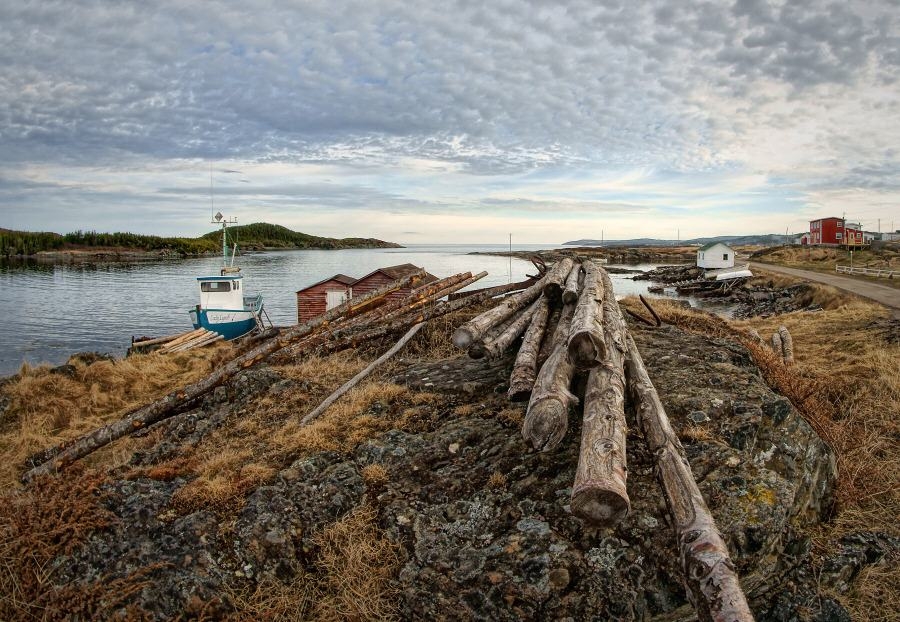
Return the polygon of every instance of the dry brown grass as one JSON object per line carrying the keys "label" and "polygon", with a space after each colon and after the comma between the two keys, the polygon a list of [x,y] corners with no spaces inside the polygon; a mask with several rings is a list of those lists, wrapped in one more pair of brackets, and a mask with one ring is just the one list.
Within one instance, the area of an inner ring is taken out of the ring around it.
{"label": "dry brown grass", "polygon": [[487,487],[493,489],[505,489],[507,486],[507,476],[500,472],[496,471],[492,472],[488,479],[487,483]]}
{"label": "dry brown grass", "polygon": [[[820,551],[847,532],[880,531],[900,535],[897,519],[900,514],[900,432],[900,344],[887,342],[875,327],[887,323],[888,311],[877,305],[837,294],[829,288],[813,294],[823,299],[832,298],[829,310],[818,313],[798,312],[765,319],[759,318],[730,323],[702,312],[688,310],[669,303],[653,301],[655,307],[664,321],[700,334],[733,339],[746,345],[770,386],[787,397],[835,452],[838,468],[835,516],[813,534]],[[900,565],[890,563],[868,569],[850,594],[839,597],[857,619],[893,619],[900,582]],[[793,336],[795,364],[787,367],[769,348],[748,335],[752,327],[766,340],[783,324]],[[872,616],[871,603],[885,603],[884,617]],[[638,308],[634,300],[625,303]]]}
{"label": "dry brown grass", "polygon": [[389,475],[387,470],[382,464],[370,464],[363,468],[360,472],[367,485],[372,486],[383,486],[389,479]]}
{"label": "dry brown grass", "polygon": [[[74,357],[70,362],[73,368],[71,375],[53,373],[48,366],[34,368],[24,365],[17,377],[0,389],[11,401],[0,425],[0,489],[16,485],[26,458],[36,452],[74,438],[120,417],[127,411],[156,399],[176,388],[197,380],[209,373],[213,363],[229,346],[223,346],[169,356],[141,355],[114,361],[104,360],[86,364]],[[121,460],[123,456],[113,450],[100,455],[106,460]]]}
{"label": "dry brown grass", "polygon": [[229,595],[236,609],[230,620],[270,620],[274,621],[303,620],[334,621],[341,620],[396,620],[396,590],[390,585],[399,565],[397,546],[385,537],[377,526],[377,513],[370,506],[360,506],[336,522],[326,527],[313,538],[317,548],[314,559],[315,572],[300,573],[287,584],[267,577],[255,585],[252,592],[233,592]]}

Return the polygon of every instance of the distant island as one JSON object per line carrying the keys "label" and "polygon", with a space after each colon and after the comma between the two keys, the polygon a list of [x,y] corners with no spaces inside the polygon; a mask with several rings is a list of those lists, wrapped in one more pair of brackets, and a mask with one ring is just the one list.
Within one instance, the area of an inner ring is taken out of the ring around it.
{"label": "distant island", "polygon": [[[0,257],[71,256],[112,256],[139,257],[143,255],[162,256],[196,256],[221,252],[221,231],[213,231],[197,238],[177,237],[163,237],[120,232],[114,233],[105,233],[77,231],[72,233],[60,234],[49,232],[26,232],[0,228]],[[402,248],[401,245],[372,238],[346,238],[340,239],[316,236],[294,231],[282,226],[266,223],[256,223],[228,228],[229,238],[238,243],[240,249],[247,250],[340,249],[363,248]]]}
{"label": "distant island", "polygon": [[585,239],[564,242],[563,245],[568,246],[639,247],[644,246],[658,247],[663,246],[679,246],[702,245],[714,242],[722,242],[734,245],[760,245],[769,246],[785,244],[785,234],[762,234],[760,235],[741,235],[706,237],[683,240],[670,240],[646,238],[623,240],[607,240]]}

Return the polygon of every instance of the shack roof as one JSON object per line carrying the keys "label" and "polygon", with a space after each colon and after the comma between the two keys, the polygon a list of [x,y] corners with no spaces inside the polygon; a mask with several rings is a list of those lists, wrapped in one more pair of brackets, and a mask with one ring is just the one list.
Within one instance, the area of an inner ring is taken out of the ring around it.
{"label": "shack roof", "polygon": [[699,248],[698,251],[705,251],[710,249],[718,245],[721,245],[731,250],[734,250],[729,245],[725,243],[720,241],[711,242],[704,245]]}
{"label": "shack roof", "polygon": [[349,287],[357,280],[352,277],[341,274],[337,274],[335,275],[321,280],[315,283],[300,289],[297,293],[304,291],[323,284],[330,281],[334,281]]}
{"label": "shack roof", "polygon": [[[396,280],[401,279],[422,269],[413,264],[408,263],[391,266],[378,268],[355,281],[356,284],[378,273],[382,273],[392,280]],[[439,280],[433,275],[427,272],[422,282],[425,284]]]}

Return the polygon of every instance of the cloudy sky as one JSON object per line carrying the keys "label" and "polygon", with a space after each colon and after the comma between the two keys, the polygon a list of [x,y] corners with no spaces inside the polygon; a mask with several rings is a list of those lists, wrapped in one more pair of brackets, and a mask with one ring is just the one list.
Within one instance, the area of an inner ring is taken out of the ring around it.
{"label": "cloudy sky", "polygon": [[244,223],[264,221],[323,236],[372,236],[405,243],[454,242],[560,242],[576,238],[691,237],[706,235],[802,231],[810,218],[843,214],[873,230],[900,226],[900,0],[823,2],[746,0],[689,3],[612,0],[557,2],[510,0],[235,2],[181,0],[118,2],[0,0],[0,227],[65,232],[81,229],[191,236],[210,230],[210,176],[216,208]]}

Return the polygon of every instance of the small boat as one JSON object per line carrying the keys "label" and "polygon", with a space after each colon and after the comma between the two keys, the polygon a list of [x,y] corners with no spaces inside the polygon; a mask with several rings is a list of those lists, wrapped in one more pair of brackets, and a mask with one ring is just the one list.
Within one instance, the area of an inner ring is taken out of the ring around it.
{"label": "small boat", "polygon": [[243,277],[239,267],[233,265],[238,244],[233,245],[230,263],[228,257],[227,224],[234,224],[238,221],[224,219],[221,213],[216,213],[214,224],[222,224],[222,241],[223,265],[218,275],[197,277],[199,287],[200,301],[189,313],[194,329],[202,328],[218,333],[228,341],[245,335],[258,328],[262,329],[263,300],[261,294],[245,296]]}

